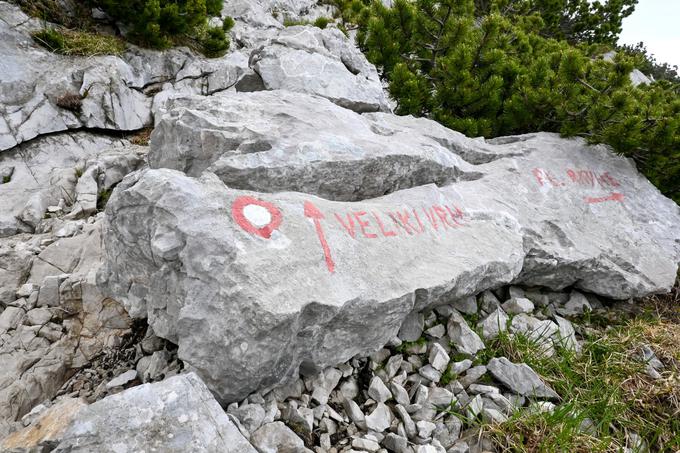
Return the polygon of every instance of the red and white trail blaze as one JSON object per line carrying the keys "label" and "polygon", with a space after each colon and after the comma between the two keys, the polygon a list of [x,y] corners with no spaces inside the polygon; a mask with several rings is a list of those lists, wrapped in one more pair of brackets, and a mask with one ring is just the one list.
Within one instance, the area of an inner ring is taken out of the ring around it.
{"label": "red and white trail blaze", "polygon": [[[378,209],[345,211],[324,213],[311,201],[304,201],[304,216],[312,220],[328,271],[334,273],[336,266],[324,228],[338,229],[352,239],[361,241],[381,239],[392,240],[405,240],[429,232],[438,235],[447,230],[459,228],[464,225],[464,212],[454,204],[435,204],[419,208],[403,207],[392,210]],[[279,228],[283,220],[282,212],[273,204],[248,196],[240,196],[232,203],[232,215],[236,223],[245,231],[268,240],[274,231]],[[254,219],[248,218],[246,210],[250,205],[264,208],[269,215],[268,223],[262,225],[254,224]]]}

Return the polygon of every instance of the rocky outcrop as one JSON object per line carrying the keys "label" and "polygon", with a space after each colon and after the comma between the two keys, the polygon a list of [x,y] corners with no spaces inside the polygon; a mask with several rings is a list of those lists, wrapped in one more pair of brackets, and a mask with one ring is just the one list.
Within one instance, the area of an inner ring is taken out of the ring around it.
{"label": "rocky outcrop", "polygon": [[95,277],[102,259],[101,221],[93,225],[84,225],[71,237],[52,239],[46,234],[37,237],[32,246],[27,248],[22,236],[0,239],[0,250],[4,249],[20,271],[13,282],[6,281],[7,297],[4,303],[7,307],[0,315],[0,362],[4,364],[0,371],[0,399],[6,403],[0,406],[0,437],[9,432],[15,422],[37,404],[54,397],[64,382],[78,369],[98,355],[104,349],[116,346],[122,336],[129,332],[131,321],[119,303],[103,296],[95,285]]}
{"label": "rocky outcrop", "polygon": [[131,145],[128,141],[80,132],[69,135],[56,135],[43,137],[0,154],[0,171],[5,171],[9,175],[4,181],[0,181],[0,196],[4,202],[0,206],[0,237],[13,235],[19,232],[33,232],[47,214],[71,213],[73,219],[94,213],[99,192],[108,191],[128,173],[143,165],[146,148]]}

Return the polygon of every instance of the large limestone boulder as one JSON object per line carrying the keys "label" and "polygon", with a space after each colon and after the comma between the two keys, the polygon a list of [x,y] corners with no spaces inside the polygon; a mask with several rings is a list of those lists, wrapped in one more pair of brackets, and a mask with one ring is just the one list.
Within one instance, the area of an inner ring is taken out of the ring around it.
{"label": "large limestone boulder", "polygon": [[376,69],[338,28],[321,29],[309,26],[293,26],[281,30],[277,36],[253,52],[251,59],[251,66],[261,77],[266,89],[284,89],[303,93],[316,94],[324,97],[339,105],[359,112],[388,111],[387,99]]}
{"label": "large limestone boulder", "polygon": [[152,135],[149,162],[151,167],[174,168],[195,177],[205,170],[215,173],[230,187],[269,192],[291,190],[315,194],[328,199],[347,201],[376,197],[395,190],[431,183],[445,185],[459,179],[473,179],[479,176],[475,169],[458,155],[485,161],[496,157],[491,150],[459,134],[427,121],[430,128],[416,134],[415,129],[421,122],[414,119],[410,129],[391,119],[394,115],[376,114],[371,116],[361,115],[337,106],[323,98],[284,91],[233,93],[224,96],[202,97],[181,97],[170,100]]}
{"label": "large limestone boulder", "polygon": [[346,360],[358,353],[376,349],[395,336],[405,317],[413,310],[476,293],[515,279],[522,266],[522,238],[516,228],[506,228],[504,218],[494,219],[461,211],[462,199],[453,189],[445,190],[430,185],[403,191],[371,201],[352,203],[332,202],[296,192],[266,195],[229,189],[212,174],[196,180],[171,169],[143,171],[129,176],[116,189],[107,206],[108,226],[104,236],[108,261],[103,286],[113,299],[123,301],[132,316],[147,316],[156,333],[179,344],[178,356],[197,371],[223,401],[238,400],[257,388],[270,387],[298,374],[299,368],[311,372]]}

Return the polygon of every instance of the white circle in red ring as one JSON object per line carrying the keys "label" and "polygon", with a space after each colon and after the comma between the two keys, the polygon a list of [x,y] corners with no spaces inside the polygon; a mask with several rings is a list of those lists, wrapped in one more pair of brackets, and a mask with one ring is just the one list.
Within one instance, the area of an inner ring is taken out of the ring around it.
{"label": "white circle in red ring", "polygon": [[[242,229],[251,234],[259,236],[268,239],[271,237],[272,232],[278,228],[282,221],[282,216],[281,212],[274,204],[249,196],[240,196],[233,201],[232,206],[232,215],[235,221]],[[269,213],[270,221],[266,225],[260,226],[254,224],[245,216],[245,209],[249,206],[258,206],[265,209]]]}

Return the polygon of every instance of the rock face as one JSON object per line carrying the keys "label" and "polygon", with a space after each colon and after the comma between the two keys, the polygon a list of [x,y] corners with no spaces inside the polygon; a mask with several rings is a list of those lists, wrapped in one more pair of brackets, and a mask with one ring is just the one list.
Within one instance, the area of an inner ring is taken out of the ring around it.
{"label": "rock face", "polygon": [[[81,127],[132,130],[141,128],[151,122],[150,110],[151,100],[140,90],[134,89],[134,73],[119,57],[101,56],[91,58],[58,56],[37,46],[28,35],[17,30],[6,20],[0,20],[0,52],[3,57],[0,66],[0,150],[9,149],[17,144],[42,134]],[[18,20],[17,13],[3,7],[0,11],[0,19],[8,17]],[[34,21],[34,31],[40,28]],[[24,16],[24,21],[30,24],[29,18]]]}
{"label": "rock face", "polygon": [[[223,97],[182,99],[162,118],[152,140],[151,167],[174,167],[201,178],[190,178],[177,171],[152,170],[130,176],[117,188],[107,208],[108,227],[105,235],[108,263],[100,283],[112,298],[123,301],[133,316],[148,317],[156,333],[179,344],[179,357],[195,368],[224,402],[238,399],[254,389],[271,387],[302,371],[315,371],[388,342],[411,311],[460,299],[508,281],[558,289],[571,286],[616,299],[664,291],[673,284],[680,255],[680,210],[639,175],[629,161],[612,155],[606,147],[589,147],[579,140],[565,140],[547,133],[485,141],[470,140],[422,121],[377,113],[362,117],[315,98],[274,91]],[[405,189],[410,184],[423,184],[408,170],[395,164],[390,152],[428,166],[435,161],[443,174],[455,175],[444,188],[428,185]],[[262,194],[231,189],[255,187],[262,191],[298,190],[340,200],[356,200],[394,191],[385,197],[349,203],[332,202],[301,193]],[[349,160],[352,174],[341,172],[340,160]],[[381,165],[363,165],[374,156]],[[347,189],[339,183],[349,179],[353,181]],[[457,164],[443,165],[448,155]],[[286,130],[275,118],[286,118]],[[314,112],[304,117],[303,106]]]}
{"label": "rock face", "polygon": [[[450,130],[446,142],[438,135],[425,133],[417,134],[391,123],[391,115],[363,116],[337,106],[321,98],[283,91],[252,93],[236,93],[225,96],[178,98],[167,103],[168,113],[162,116],[151,137],[150,167],[179,169],[191,176],[199,176],[203,170],[214,172],[229,186],[252,190],[270,192],[291,190],[314,194],[333,200],[350,201],[375,197],[400,189],[431,183],[445,185],[460,178],[474,178],[475,174],[470,165],[448,149],[473,149],[472,141]],[[480,147],[479,155],[484,155],[484,147]]]}
{"label": "rock face", "polygon": [[256,453],[256,451],[233,424],[206,387],[195,374],[184,374],[167,379],[159,383],[142,385],[108,397],[80,410],[63,436],[54,452],[129,452],[148,451],[181,452],[191,451]]}

